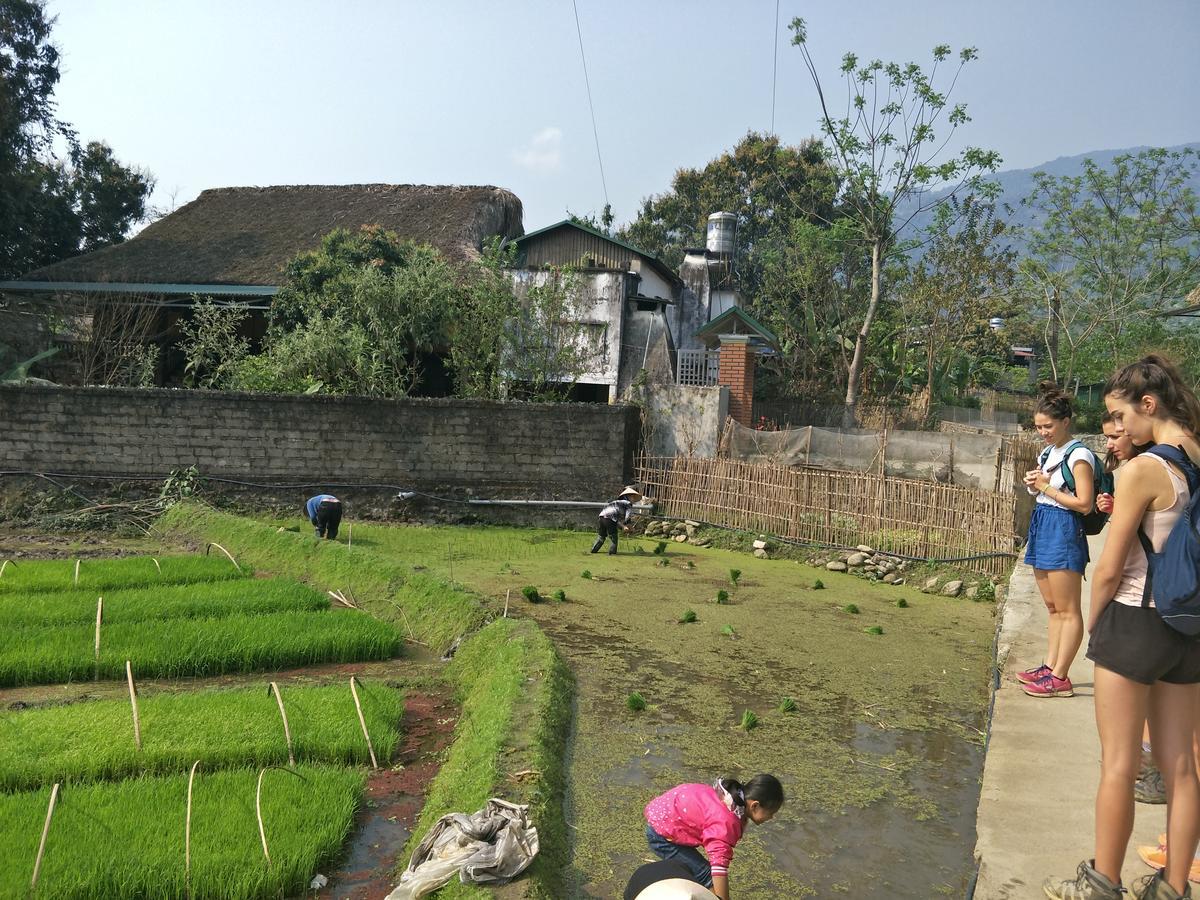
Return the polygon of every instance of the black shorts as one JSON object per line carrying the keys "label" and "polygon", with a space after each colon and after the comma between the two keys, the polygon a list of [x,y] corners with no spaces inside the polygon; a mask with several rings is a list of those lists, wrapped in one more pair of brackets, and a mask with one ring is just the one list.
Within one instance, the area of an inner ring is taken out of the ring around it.
{"label": "black shorts", "polygon": [[1105,607],[1091,635],[1086,656],[1097,665],[1138,683],[1151,685],[1158,681],[1176,684],[1200,684],[1200,639],[1182,634],[1165,623],[1154,608],[1135,607],[1113,601]]}

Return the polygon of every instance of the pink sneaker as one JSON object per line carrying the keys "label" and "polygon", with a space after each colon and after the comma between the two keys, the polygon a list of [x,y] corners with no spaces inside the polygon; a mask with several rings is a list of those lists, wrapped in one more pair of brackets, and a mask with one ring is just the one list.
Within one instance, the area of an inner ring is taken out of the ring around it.
{"label": "pink sneaker", "polygon": [[1048,666],[1044,664],[1037,667],[1017,673],[1017,680],[1023,684],[1029,684],[1034,683],[1046,675],[1051,673],[1052,669]]}
{"label": "pink sneaker", "polygon": [[1049,672],[1035,682],[1023,685],[1023,691],[1028,695],[1036,697],[1073,697],[1073,687],[1070,679],[1060,679]]}

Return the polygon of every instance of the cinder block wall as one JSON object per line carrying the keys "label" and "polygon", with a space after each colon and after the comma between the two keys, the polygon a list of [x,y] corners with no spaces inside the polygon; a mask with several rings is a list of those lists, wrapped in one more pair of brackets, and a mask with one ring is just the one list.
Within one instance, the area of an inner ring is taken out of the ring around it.
{"label": "cinder block wall", "polygon": [[0,469],[99,475],[161,476],[194,465],[205,475],[268,482],[350,482],[391,484],[459,497],[603,500],[631,479],[639,428],[637,407],[622,405],[508,403],[451,399],[386,400],[350,397],[260,395],[187,390],[0,386]]}

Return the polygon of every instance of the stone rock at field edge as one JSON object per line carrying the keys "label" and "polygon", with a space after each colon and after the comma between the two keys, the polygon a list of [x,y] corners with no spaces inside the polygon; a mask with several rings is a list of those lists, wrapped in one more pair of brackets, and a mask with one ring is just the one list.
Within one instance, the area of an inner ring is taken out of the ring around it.
{"label": "stone rock at field edge", "polygon": [[960,580],[954,580],[949,582],[948,582],[942,587],[941,592],[944,596],[957,597],[960,593],[964,583]]}
{"label": "stone rock at field edge", "polygon": [[834,560],[827,562],[825,568],[830,571],[843,572],[847,571],[848,567],[845,562],[838,560]]}

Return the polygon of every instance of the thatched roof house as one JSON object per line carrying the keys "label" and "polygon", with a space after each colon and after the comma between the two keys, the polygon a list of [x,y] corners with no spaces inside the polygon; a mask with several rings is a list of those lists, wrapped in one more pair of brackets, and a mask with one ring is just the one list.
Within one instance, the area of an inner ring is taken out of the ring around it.
{"label": "thatched roof house", "polygon": [[324,235],[338,227],[354,229],[371,223],[396,232],[403,238],[430,243],[451,259],[461,261],[477,255],[485,238],[496,235],[515,239],[523,233],[521,200],[507,190],[491,186],[443,186],[370,184],[217,188],[203,191],[196,199],[149,226],[128,241],[32,271],[16,282],[0,282],[0,291],[106,291],[135,290],[140,293],[273,295],[285,265],[299,252],[316,248]]}

